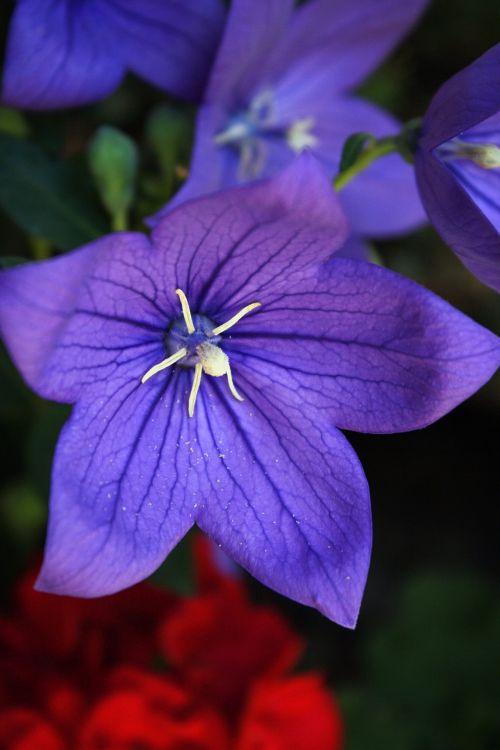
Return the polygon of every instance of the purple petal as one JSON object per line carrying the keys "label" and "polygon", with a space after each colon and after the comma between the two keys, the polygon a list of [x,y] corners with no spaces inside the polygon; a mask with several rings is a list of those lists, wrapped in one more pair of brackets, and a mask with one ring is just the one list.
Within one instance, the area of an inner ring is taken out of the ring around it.
{"label": "purple petal", "polygon": [[434,97],[425,116],[421,147],[423,151],[431,151],[440,144],[471,128],[500,110],[500,44],[497,44],[469,66],[456,74],[441,87]]}
{"label": "purple petal", "polygon": [[[266,585],[297,601],[315,607],[329,618],[350,628],[355,626],[368,568],[371,546],[371,524],[368,486],[357,457],[345,439],[318,410],[307,408],[296,398],[281,400],[282,390],[275,391],[272,379],[268,378],[262,391],[246,371],[237,381],[247,401],[241,404],[225,398],[224,385],[212,378],[204,391],[198,415],[199,434],[211,439],[212,455],[206,464],[208,479],[212,486],[197,523],[233,558]],[[217,458],[215,467],[212,456],[215,452]]]}
{"label": "purple petal", "polygon": [[17,366],[30,386],[42,396],[58,401],[73,402],[79,397],[81,390],[96,381],[105,381],[130,362],[138,362],[137,378],[150,366],[146,364],[141,373],[141,360],[151,352],[163,351],[162,338],[166,321],[178,312],[174,280],[165,293],[156,286],[159,275],[155,254],[147,238],[140,234],[124,233],[108,236],[71,253],[42,263],[28,264],[3,271],[0,275],[0,332]]}
{"label": "purple petal", "polygon": [[11,106],[33,109],[48,109],[80,105],[102,98],[114,90],[121,80],[125,71],[124,64],[118,55],[110,54],[110,50],[116,49],[116,43],[98,5],[85,2],[76,3],[62,0],[18,0],[10,27],[5,64],[2,101]]}
{"label": "purple petal", "polygon": [[233,0],[222,41],[211,74],[204,100],[227,109],[246,101],[249,93],[259,80],[262,70],[265,66],[270,53],[274,49],[277,40],[283,35],[292,15],[294,0],[266,0],[266,2],[254,2],[254,0]]}
{"label": "purple petal", "polygon": [[299,601],[314,606],[341,624],[354,627],[366,578],[371,549],[371,528],[368,487],[358,460],[345,439],[318,412],[302,412],[298,401],[286,404],[259,392],[244,376],[239,383],[248,401],[242,404],[228,400],[225,385],[205,377],[193,419],[188,419],[184,402],[190,382],[190,372],[177,367],[155,381],[141,386],[130,371],[108,383],[97,385],[77,407],[62,435],[55,460],[48,540],[43,567],[37,585],[40,590],[88,597],[108,594],[141,580],[154,570],[195,520],[224,550],[266,584]]}
{"label": "purple petal", "polygon": [[127,69],[132,70],[150,82],[177,95],[191,99],[201,95],[223,26],[224,10],[221,0],[187,0],[183,4],[169,0],[100,0],[80,2],[69,0],[19,0],[15,9],[9,33],[2,99],[6,104],[33,109],[48,109],[80,105],[100,99],[113,91],[119,83]]}
{"label": "purple petal", "polygon": [[365,261],[370,259],[370,247],[368,243],[361,238],[354,234],[351,234],[345,242],[335,253],[333,257],[335,258],[342,257]]}
{"label": "purple petal", "polygon": [[178,96],[193,100],[200,99],[224,25],[225,10],[221,0],[184,0],[180,3],[169,0],[142,0],[134,2],[127,0],[101,0],[103,14],[113,31],[119,47],[117,51],[126,67],[153,84]]}
{"label": "purple petal", "polygon": [[[500,292],[500,236],[498,231],[485,215],[447,167],[432,154],[419,153],[415,165],[416,175],[421,195],[430,220],[444,240],[450,245],[468,269],[486,284]],[[498,192],[494,198],[498,201]]]}
{"label": "purple petal", "polygon": [[302,5],[295,13],[287,33],[276,47],[266,70],[268,80],[276,80],[288,71],[294,78],[313,81],[321,79],[327,87],[323,92],[323,96],[348,90],[358,85],[392,50],[417,21],[429,0],[377,0],[313,0]]}
{"label": "purple petal", "polygon": [[[446,159],[441,156],[441,148],[446,148],[447,143],[433,152],[453,174],[458,182],[479,209],[493,225],[498,232],[500,232],[500,167],[484,168],[471,159],[455,157]],[[458,150],[466,144],[471,144],[480,148],[493,146],[500,150],[500,111],[488,118],[450,142],[448,148],[458,148]]]}
{"label": "purple petal", "polygon": [[296,276],[306,275],[342,245],[347,235],[347,226],[334,191],[314,157],[304,154],[281,174],[270,181],[257,183],[182,204],[157,225],[153,233],[153,242],[165,255],[164,276],[172,278],[185,293],[195,309],[211,317],[254,301],[253,295],[263,289],[285,285]]}
{"label": "purple petal", "polygon": [[184,402],[188,379],[187,371],[180,368],[167,371],[162,378],[144,385],[139,382],[135,366],[130,366],[106,381],[94,385],[75,409],[60,438],[54,462],[48,535],[43,566],[36,586],[40,590],[86,597],[109,594],[142,580],[153,572],[192,525],[194,520],[193,499],[197,497],[198,487],[192,454],[189,450],[189,425]]}
{"label": "purple petal", "polygon": [[238,383],[242,375],[262,389],[267,378],[273,381],[273,399],[281,389],[283,402],[298,397],[305,405],[323,410],[337,427],[363,432],[388,433],[420,428],[432,423],[471,395],[488,380],[500,365],[500,340],[433,294],[413,282],[372,264],[334,257],[320,276],[289,280],[284,287],[263,289],[254,295],[263,305],[258,311],[239,322],[225,346],[232,363],[238,362]]}

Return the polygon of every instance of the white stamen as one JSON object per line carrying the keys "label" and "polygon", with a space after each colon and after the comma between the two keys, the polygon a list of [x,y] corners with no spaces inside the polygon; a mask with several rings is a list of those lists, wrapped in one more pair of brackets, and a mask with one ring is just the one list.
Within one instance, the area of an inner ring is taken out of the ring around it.
{"label": "white stamen", "polygon": [[199,389],[203,372],[203,368],[201,364],[195,364],[195,369],[193,381],[188,404],[188,414],[190,418],[194,415],[194,410]]}
{"label": "white stamen", "polygon": [[252,310],[257,308],[261,306],[261,303],[257,302],[256,303],[252,303],[246,306],[229,320],[225,323],[213,329],[210,335],[214,336],[222,333],[226,331],[237,323],[241,318],[247,314]]}
{"label": "white stamen", "polygon": [[188,301],[184,292],[180,289],[176,289],[176,293],[180,300],[182,308],[183,315],[186,325],[188,333],[192,334],[195,330],[189,305]]}
{"label": "white stamen", "polygon": [[233,382],[231,369],[228,361],[227,379],[230,391],[235,398],[240,401],[244,401],[244,399],[238,392],[235,387]]}
{"label": "white stamen", "polygon": [[447,144],[443,144],[438,149],[439,156],[444,161],[448,161],[458,159],[465,159],[473,162],[483,169],[495,169],[500,168],[500,147],[495,144],[489,144],[473,143],[461,140],[460,138],[455,138]]}
{"label": "white stamen", "polygon": [[306,117],[296,121],[290,126],[286,132],[286,137],[287,143],[291,150],[298,154],[300,154],[305,148],[314,147],[318,144],[319,140],[311,131],[315,124],[314,118],[310,117]]}
{"label": "white stamen", "polygon": [[169,367],[187,355],[188,353],[186,348],[182,348],[169,357],[157,364],[152,367],[145,373],[141,379],[141,383],[145,383],[151,377],[164,369]]}
{"label": "white stamen", "polygon": [[243,122],[236,122],[232,124],[225,130],[215,135],[214,140],[216,144],[221,146],[233,143],[238,143],[249,135],[249,128],[247,124]]}
{"label": "white stamen", "polygon": [[[244,400],[237,390],[234,384],[228,356],[219,346],[208,341],[204,341],[196,347],[195,351],[198,361],[195,365],[193,380],[188,403],[188,411],[189,417],[193,416],[197,397],[199,390],[203,373],[217,377],[226,375],[230,392],[239,402]],[[144,383],[155,374],[169,367],[190,354],[187,347],[183,347],[169,357],[152,367],[143,376],[140,382]],[[257,302],[246,306],[227,321],[214,329],[204,336],[215,337],[233,327],[243,316],[262,305]],[[196,331],[188,302],[185,294],[180,288],[176,292],[180,300],[185,323],[189,336]]]}

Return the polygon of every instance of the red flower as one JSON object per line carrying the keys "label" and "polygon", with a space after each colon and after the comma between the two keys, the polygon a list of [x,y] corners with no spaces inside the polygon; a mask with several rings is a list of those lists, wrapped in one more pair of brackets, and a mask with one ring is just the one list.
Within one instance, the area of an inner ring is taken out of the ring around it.
{"label": "red flower", "polygon": [[326,690],[320,677],[316,673],[257,683],[253,686],[242,719],[236,750],[340,750],[343,745],[343,726],[340,712],[336,704]]}
{"label": "red flower", "polygon": [[0,712],[0,747],[4,750],[66,750],[65,743],[52,725],[38,712],[21,708],[13,708]]}
{"label": "red flower", "polygon": [[[101,600],[79,600],[36,593],[32,588],[32,575],[20,584],[15,615],[0,620],[0,720],[0,750],[252,750],[340,750],[342,730],[338,710],[317,675],[287,676],[301,652],[302,642],[275,609],[252,605],[240,580],[221,573],[212,558],[213,549],[200,538],[196,548],[199,594],[191,599],[181,599],[146,584]],[[156,674],[150,669],[162,650],[170,671]]]}
{"label": "red flower", "polygon": [[226,750],[229,746],[228,734],[223,720],[215,711],[196,702],[190,694],[169,679],[132,668],[117,669],[108,677],[108,691],[95,705],[85,718],[74,746],[78,750],[129,750],[134,747],[149,750]]}
{"label": "red flower", "polygon": [[206,540],[200,537],[196,549],[201,595],[181,602],[174,612],[164,620],[159,632],[160,644],[167,661],[176,671],[183,682],[199,695],[213,702],[231,716],[238,710],[249,688],[256,679],[282,675],[295,665],[304,645],[277,610],[266,607],[258,607],[249,602],[244,586],[239,580],[222,575],[214,565]]}

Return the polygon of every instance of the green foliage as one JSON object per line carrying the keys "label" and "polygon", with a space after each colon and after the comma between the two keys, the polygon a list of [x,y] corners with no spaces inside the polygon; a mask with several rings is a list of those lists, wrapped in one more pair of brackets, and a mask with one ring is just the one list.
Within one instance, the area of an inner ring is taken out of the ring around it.
{"label": "green foliage", "polygon": [[193,555],[193,532],[186,535],[177,545],[169,555],[167,559],[159,569],[151,576],[151,581],[172,591],[182,595],[192,595],[195,590]]}
{"label": "green foliage", "polygon": [[36,541],[44,526],[46,519],[46,506],[28,483],[20,482],[8,486],[4,489],[0,497],[0,520],[11,536],[11,540],[22,546],[30,546]]}
{"label": "green foliage", "polygon": [[360,132],[349,136],[345,142],[342,150],[339,169],[339,173],[345,172],[355,164],[359,157],[365,149],[367,145],[375,140],[371,134],[364,132]]}
{"label": "green foliage", "polygon": [[388,750],[480,750],[500,747],[500,714],[498,710],[498,678],[499,672],[498,645],[500,641],[500,605],[494,589],[485,582],[472,576],[423,574],[410,581],[402,595],[398,610],[392,620],[367,640],[366,649],[367,679],[362,687],[344,691],[341,696],[347,719],[348,750]]}
{"label": "green foliage", "polygon": [[1,106],[0,107],[0,132],[12,135],[17,137],[24,138],[28,137],[30,130],[29,124],[23,114],[17,110]]}
{"label": "green foliage", "polygon": [[126,229],[127,221],[126,217],[134,197],[138,167],[138,152],[134,141],[121,131],[111,126],[102,126],[96,132],[89,145],[88,151],[89,165],[97,186],[102,201],[113,220],[113,226],[116,231]]}
{"label": "green foliage", "polygon": [[146,138],[158,161],[162,175],[163,184],[167,195],[173,194],[177,173],[177,169],[180,162],[187,162],[192,135],[192,121],[186,112],[166,105],[157,106],[151,113],[146,123]]}
{"label": "green foliage", "polygon": [[95,203],[94,196],[84,173],[75,163],[51,160],[37,144],[11,135],[0,133],[0,204],[7,214],[28,233],[47,240],[60,250],[65,250],[93,240],[108,230],[107,224]]}

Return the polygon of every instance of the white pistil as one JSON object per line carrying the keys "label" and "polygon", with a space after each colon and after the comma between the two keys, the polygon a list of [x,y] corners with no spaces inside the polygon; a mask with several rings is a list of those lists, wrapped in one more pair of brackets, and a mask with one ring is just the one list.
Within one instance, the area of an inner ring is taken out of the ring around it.
{"label": "white pistil", "polygon": [[298,154],[300,154],[305,148],[314,147],[319,143],[318,139],[311,131],[315,124],[314,118],[310,117],[306,117],[296,121],[290,126],[286,132],[286,137],[287,143],[291,150]]}
{"label": "white pistil", "polygon": [[[193,381],[188,402],[188,411],[189,417],[193,416],[197,397],[199,390],[203,373],[217,377],[226,375],[230,392],[239,402],[244,400],[237,390],[234,384],[228,356],[220,347],[207,341],[197,345],[195,351],[199,361],[195,364]],[[187,347],[183,347],[169,357],[149,369],[141,379],[141,383],[145,383],[149,378],[162,370],[167,368],[189,355]],[[231,328],[244,316],[262,304],[257,302],[246,306],[225,323],[218,326],[208,333],[208,337],[217,336]],[[190,335],[196,331],[188,302],[185,294],[180,288],[176,292],[180,300],[187,332]]]}

